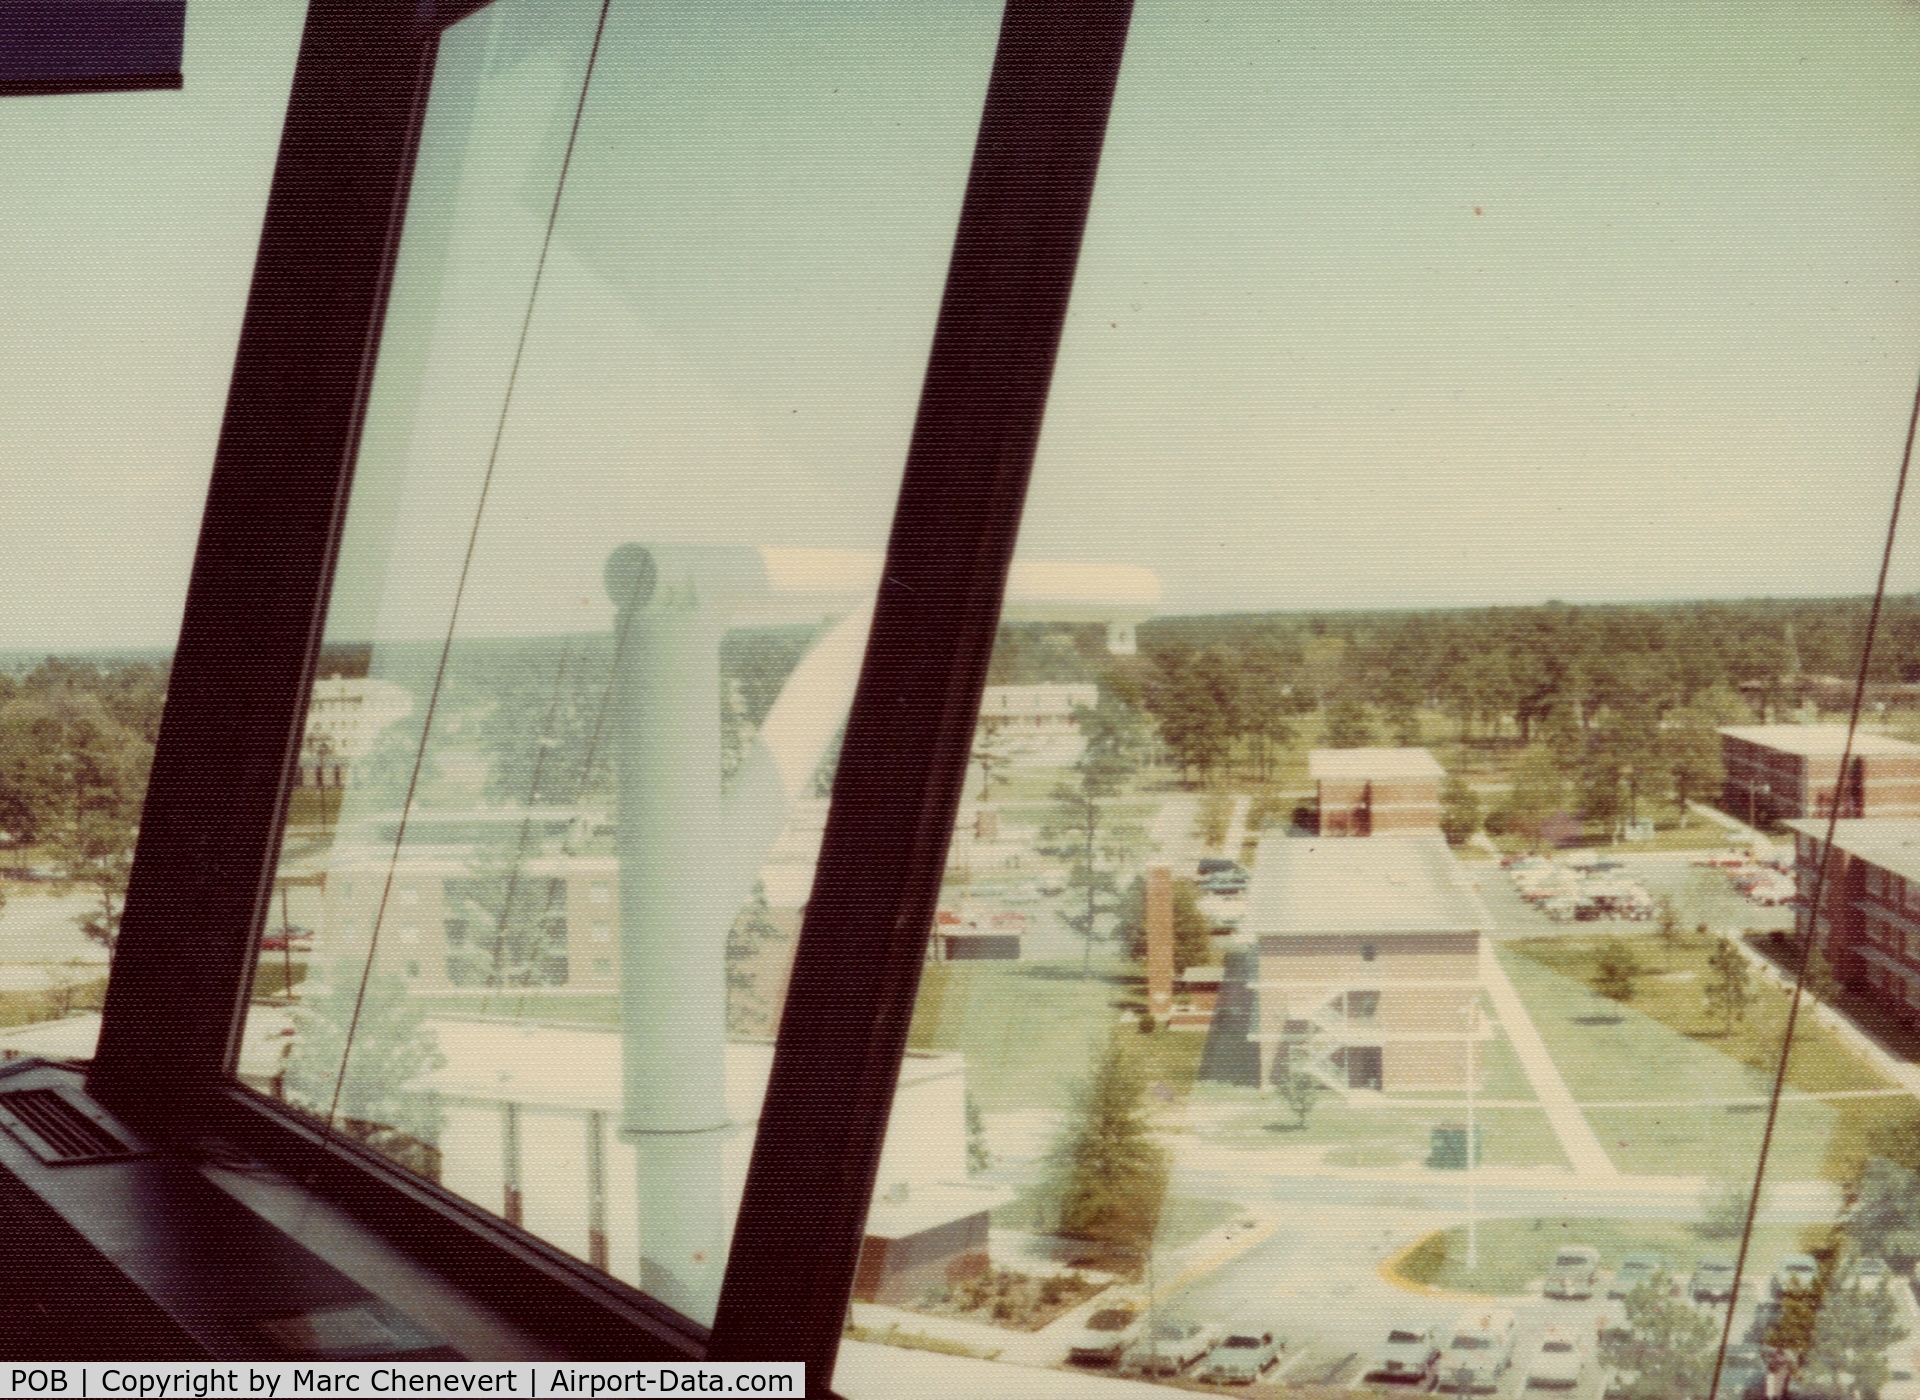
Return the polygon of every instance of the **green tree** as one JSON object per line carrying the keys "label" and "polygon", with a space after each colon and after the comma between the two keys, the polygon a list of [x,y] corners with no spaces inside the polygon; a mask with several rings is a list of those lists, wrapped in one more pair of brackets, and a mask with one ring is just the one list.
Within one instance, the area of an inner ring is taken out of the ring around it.
{"label": "green tree", "polygon": [[[489,799],[526,804],[575,805],[585,797],[610,795],[612,788],[611,744],[606,739],[606,704],[611,684],[612,646],[604,638],[529,642],[517,653],[480,674],[461,677],[463,685],[484,686],[490,702],[481,710],[474,738],[491,759],[485,790]],[[723,681],[714,698],[716,707],[727,713],[728,685]],[[482,664],[476,657],[465,669],[478,670]]]}
{"label": "green tree", "polygon": [[534,873],[520,850],[505,844],[478,848],[468,862],[468,875],[445,881],[448,978],[457,986],[498,988],[563,985],[568,978],[565,880]]}
{"label": "green tree", "polygon": [[1672,1400],[1703,1395],[1710,1382],[1719,1332],[1714,1317],[1671,1295],[1672,1282],[1661,1273],[1629,1293],[1625,1301],[1626,1329],[1609,1329],[1601,1334],[1599,1351],[1602,1362],[1620,1373],[1622,1400]]}
{"label": "green tree", "polygon": [[1738,692],[1722,683],[1696,695],[1692,701],[1669,712],[1662,746],[1665,767],[1672,777],[1676,802],[1684,816],[1689,802],[1700,795],[1716,802],[1725,778],[1719,727],[1753,722],[1752,711]]}
{"label": "green tree", "polygon": [[[1736,1240],[1745,1233],[1749,1214],[1754,1207],[1751,1180],[1729,1179],[1709,1187],[1702,1200],[1702,1217],[1694,1229],[1703,1238],[1713,1240]],[[1758,1212],[1764,1212],[1771,1197],[1771,1191],[1763,1186]]]}
{"label": "green tree", "polygon": [[1845,1234],[1863,1257],[1920,1259],[1920,1172],[1881,1156],[1867,1157],[1849,1191],[1851,1206],[1845,1222]]}
{"label": "green tree", "polygon": [[1596,990],[1606,997],[1624,1003],[1632,1000],[1636,990],[1636,979],[1646,971],[1624,939],[1608,939],[1596,958],[1592,983]]}
{"label": "green tree", "polygon": [[1021,747],[1015,735],[994,717],[983,716],[977,728],[970,759],[980,769],[981,785],[977,800],[984,802],[990,800],[996,784],[1004,785],[1009,781],[1006,771],[1021,754]]}
{"label": "green tree", "polygon": [[1735,1023],[1743,1018],[1754,997],[1750,984],[1751,972],[1746,958],[1731,941],[1720,939],[1708,958],[1708,976],[1702,985],[1703,998],[1709,1012],[1722,1018],[1726,1032],[1730,1034]]}
{"label": "green tree", "polygon": [[85,813],[52,834],[42,847],[58,873],[53,888],[57,891],[83,890],[92,897],[92,904],[74,918],[84,936],[112,951],[115,947],[132,866],[136,824],[130,819],[95,812]]}
{"label": "green tree", "polygon": [[1186,775],[1206,778],[1225,763],[1230,754],[1242,706],[1239,690],[1239,669],[1233,657],[1221,647],[1208,647],[1179,657],[1163,685],[1155,693],[1155,715],[1159,722],[1161,738]]}
{"label": "green tree", "polygon": [[1847,1286],[1828,1286],[1819,1294],[1820,1302],[1812,1322],[1811,1339],[1804,1356],[1802,1371],[1811,1381],[1849,1400],[1873,1400],[1890,1376],[1885,1352],[1909,1334],[1899,1323],[1895,1302],[1883,1280],[1878,1288],[1864,1289]]}
{"label": "green tree", "polygon": [[773,1006],[758,984],[763,951],[767,944],[783,941],[788,937],[772,917],[762,884],[756,882],[753,896],[732,925],[726,943],[727,1031],[731,1039],[770,1038],[777,1029],[779,1008]]}
{"label": "green tree", "polygon": [[1112,931],[1125,904],[1117,872],[1137,857],[1146,844],[1144,828],[1113,815],[1113,799],[1138,764],[1146,733],[1143,718],[1103,685],[1097,705],[1075,707],[1085,746],[1069,780],[1056,785],[1042,840],[1066,855],[1071,908],[1059,916],[1083,942],[1083,975],[1090,975],[1092,944]]}
{"label": "green tree", "polygon": [[[1199,909],[1197,883],[1186,878],[1171,881],[1175,972],[1182,972],[1191,967],[1206,965],[1212,958],[1212,921]],[[1119,908],[1119,934],[1125,940],[1129,957],[1138,962],[1146,958],[1146,878],[1140,875],[1128,885]]]}
{"label": "green tree", "polygon": [[1282,1042],[1271,1075],[1272,1085],[1280,1100],[1292,1110],[1296,1118],[1295,1126],[1304,1128],[1314,1106],[1327,1089],[1320,1080],[1301,1069],[1298,1062],[1304,1058],[1304,1047],[1288,1042]]}
{"label": "green tree", "polygon": [[[0,808],[16,837],[37,841],[56,874],[56,890],[86,890],[96,901],[75,919],[86,934],[111,950],[115,943],[132,860],[132,851],[152,756],[152,746],[140,733],[113,718],[99,694],[78,690],[79,682],[63,674],[61,683],[19,695],[0,712]],[[79,675],[99,675],[85,667]]]}
{"label": "green tree", "polygon": [[1456,774],[1449,774],[1440,790],[1440,828],[1448,844],[1456,846],[1463,844],[1479,827],[1482,814],[1480,801],[1472,787]]}
{"label": "green tree", "polygon": [[1117,1246],[1140,1258],[1152,1244],[1169,1181],[1172,1155],[1154,1133],[1145,1072],[1130,1056],[1122,1036],[1112,1034],[1090,1077],[1075,1087],[1065,1125],[1046,1159],[1046,1194],[1058,1232],[1066,1237]]}
{"label": "green tree", "polygon": [[1325,747],[1336,749],[1363,748],[1375,743],[1375,730],[1366,705],[1350,696],[1334,699],[1326,708],[1322,741]]}
{"label": "green tree", "polygon": [[969,1174],[976,1174],[990,1169],[993,1163],[993,1156],[987,1144],[983,1112],[974,1096],[969,1091],[964,1098],[964,1114],[966,1138],[967,1167]]}
{"label": "green tree", "polygon": [[1311,700],[1303,687],[1296,685],[1281,649],[1265,643],[1246,647],[1240,658],[1238,726],[1248,741],[1256,779],[1263,782],[1272,779],[1277,751],[1293,741],[1295,733],[1291,720],[1311,708]]}
{"label": "green tree", "polygon": [[1816,942],[1808,951],[1807,962],[1804,980],[1804,991],[1821,1003],[1830,1005],[1837,1001],[1845,990],[1823,948]]}
{"label": "green tree", "polygon": [[1534,846],[1539,843],[1543,826],[1550,818],[1566,810],[1568,803],[1568,786],[1559,762],[1549,748],[1540,744],[1531,746],[1523,752],[1514,767],[1510,792],[1501,809],[1501,823],[1504,829],[1521,836]]}
{"label": "green tree", "polygon": [[408,996],[404,979],[376,968],[368,975],[362,996],[362,963],[343,961],[334,966],[324,987],[308,984],[308,993],[294,1010],[294,1033],[283,1068],[284,1093],[289,1101],[335,1126],[348,1136],[422,1171],[430,1167],[444,1123],[444,1111],[434,1091],[422,1081],[447,1064],[422,1007]]}

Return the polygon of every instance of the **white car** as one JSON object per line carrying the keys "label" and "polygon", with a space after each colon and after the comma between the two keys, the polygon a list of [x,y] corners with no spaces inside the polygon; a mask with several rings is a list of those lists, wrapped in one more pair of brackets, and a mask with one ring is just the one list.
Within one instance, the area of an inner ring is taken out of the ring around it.
{"label": "white car", "polygon": [[1409,1324],[1392,1327],[1375,1365],[1366,1375],[1365,1379],[1377,1382],[1420,1385],[1434,1374],[1442,1351],[1434,1329]]}
{"label": "white car", "polygon": [[1457,1322],[1439,1365],[1439,1389],[1463,1394],[1497,1389],[1500,1378],[1511,1364],[1517,1320],[1512,1312],[1499,1309],[1469,1309]]}
{"label": "white car", "polygon": [[1887,1263],[1882,1258],[1864,1257],[1854,1261],[1843,1276],[1843,1285],[1857,1292],[1873,1292],[1889,1286],[1893,1276]]}
{"label": "white car", "polygon": [[1125,1306],[1106,1306],[1098,1309],[1091,1314],[1069,1345],[1068,1361],[1078,1364],[1116,1364],[1128,1347],[1139,1338],[1143,1318],[1134,1308]]}
{"label": "white car", "polygon": [[1585,1354],[1580,1342],[1572,1333],[1557,1327],[1548,1330],[1538,1345],[1529,1366],[1525,1389],[1531,1390],[1570,1390],[1578,1384],[1585,1364]]}
{"label": "white car", "polygon": [[1208,1354],[1220,1340],[1221,1333],[1218,1327],[1187,1319],[1161,1317],[1149,1322],[1128,1351],[1125,1360],[1125,1369],[1152,1376],[1176,1375]]}
{"label": "white car", "polygon": [[1592,1297],[1598,1286],[1600,1257],[1596,1249],[1581,1245],[1564,1245],[1556,1252],[1546,1277],[1543,1291],[1546,1298],[1583,1299]]}
{"label": "white car", "polygon": [[1209,1354],[1197,1374],[1200,1379],[1221,1383],[1252,1383],[1277,1363],[1281,1346],[1270,1331],[1257,1332],[1232,1328]]}

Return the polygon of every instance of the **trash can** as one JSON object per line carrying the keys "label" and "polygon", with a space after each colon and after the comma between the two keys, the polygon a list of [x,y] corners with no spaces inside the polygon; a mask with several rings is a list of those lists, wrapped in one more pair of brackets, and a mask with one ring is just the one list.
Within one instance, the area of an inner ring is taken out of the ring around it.
{"label": "trash can", "polygon": [[[1465,1170],[1468,1166],[1468,1130],[1465,1124],[1449,1123],[1433,1126],[1431,1137],[1431,1150],[1427,1164],[1430,1168],[1445,1170]],[[1477,1123],[1473,1130],[1473,1163],[1478,1164],[1482,1158],[1483,1135]]]}

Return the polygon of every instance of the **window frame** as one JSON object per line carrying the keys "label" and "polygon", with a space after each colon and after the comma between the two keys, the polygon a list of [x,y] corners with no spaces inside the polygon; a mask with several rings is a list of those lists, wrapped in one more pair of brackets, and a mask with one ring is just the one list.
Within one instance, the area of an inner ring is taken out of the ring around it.
{"label": "window frame", "polygon": [[155,757],[89,1092],[134,1124],[172,1136],[217,1134],[251,1151],[581,1357],[805,1361],[813,1393],[827,1393],[907,1033],[1130,16],[1131,0],[1007,0],[889,544],[882,589],[854,703],[713,1331],[236,1082],[237,1058],[326,612],[441,31],[486,0],[312,0],[302,40]]}

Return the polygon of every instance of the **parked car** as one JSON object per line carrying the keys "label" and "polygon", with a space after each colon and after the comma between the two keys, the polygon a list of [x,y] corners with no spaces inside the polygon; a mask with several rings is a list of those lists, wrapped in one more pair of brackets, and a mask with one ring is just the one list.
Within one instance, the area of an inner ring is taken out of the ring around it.
{"label": "parked car", "polygon": [[1270,1331],[1258,1332],[1242,1329],[1231,1329],[1206,1357],[1197,1374],[1201,1379],[1221,1383],[1252,1383],[1278,1362],[1281,1346]]}
{"label": "parked car", "polygon": [[1442,1351],[1434,1329],[1404,1325],[1391,1328],[1374,1366],[1364,1379],[1379,1382],[1420,1385],[1434,1376]]}
{"label": "parked car", "polygon": [[1117,1306],[1101,1308],[1092,1313],[1069,1344],[1068,1359],[1071,1363],[1114,1365],[1138,1338],[1142,1327],[1142,1317],[1134,1308]]}
{"label": "parked car", "polygon": [[1623,1299],[1638,1287],[1649,1283],[1666,1272],[1667,1266],[1665,1261],[1657,1255],[1637,1254],[1624,1257],[1607,1290],[1608,1299]]}
{"label": "parked car", "polygon": [[1600,1258],[1596,1249],[1582,1245],[1564,1245],[1557,1251],[1547,1273],[1543,1291],[1546,1298],[1581,1299],[1592,1297],[1597,1288]]}
{"label": "parked car", "polygon": [[1872,1257],[1864,1257],[1855,1260],[1846,1270],[1843,1279],[1844,1286],[1860,1292],[1871,1292],[1890,1285],[1893,1276],[1891,1269],[1885,1260]]}
{"label": "parked car", "polygon": [[1772,1295],[1777,1298],[1792,1295],[1812,1294],[1818,1290],[1820,1282],[1819,1264],[1812,1256],[1805,1254],[1790,1254],[1782,1259],[1776,1267],[1771,1283]]}
{"label": "parked car", "polygon": [[1471,1309],[1460,1317],[1439,1363],[1439,1389],[1465,1394],[1496,1389],[1500,1378],[1511,1364],[1515,1339],[1516,1319],[1511,1311]]}
{"label": "parked car", "polygon": [[302,952],[310,950],[312,935],[311,929],[291,925],[268,930],[261,937],[261,949],[267,951],[285,951]]}
{"label": "parked car", "polygon": [[1525,1390],[1571,1390],[1578,1384],[1585,1364],[1585,1352],[1579,1340],[1570,1332],[1562,1328],[1554,1327],[1548,1329],[1540,1341],[1529,1365]]}
{"label": "parked car", "polygon": [[1709,1303],[1733,1300],[1736,1271],[1734,1262],[1723,1259],[1711,1259],[1700,1262],[1694,1271],[1688,1289],[1689,1295],[1694,1301]]}
{"label": "parked car", "polygon": [[1237,868],[1230,871],[1220,871],[1202,877],[1198,882],[1201,892],[1217,895],[1235,895],[1245,893],[1251,880],[1246,871]]}
{"label": "parked car", "polygon": [[1125,1359],[1126,1368],[1147,1375],[1176,1375],[1208,1354],[1220,1340],[1221,1332],[1217,1326],[1203,1324],[1189,1318],[1159,1317],[1148,1323],[1129,1349]]}

